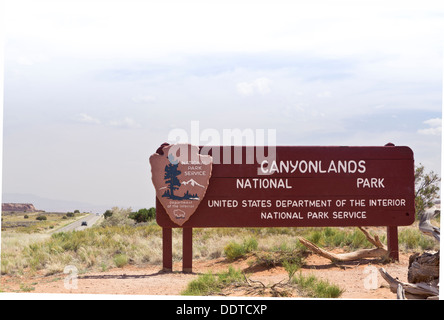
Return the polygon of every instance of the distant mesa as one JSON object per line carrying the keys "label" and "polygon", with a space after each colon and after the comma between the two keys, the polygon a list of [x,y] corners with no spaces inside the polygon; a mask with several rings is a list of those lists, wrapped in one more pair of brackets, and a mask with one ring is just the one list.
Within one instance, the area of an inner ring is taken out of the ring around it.
{"label": "distant mesa", "polygon": [[33,204],[29,203],[2,203],[2,211],[6,211],[23,212],[36,212],[40,211],[35,208]]}

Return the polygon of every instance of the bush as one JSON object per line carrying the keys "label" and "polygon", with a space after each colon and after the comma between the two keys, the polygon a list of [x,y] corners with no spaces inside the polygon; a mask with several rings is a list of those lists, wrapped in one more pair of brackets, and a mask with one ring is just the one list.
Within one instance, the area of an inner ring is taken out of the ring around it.
{"label": "bush", "polygon": [[101,224],[101,226],[124,226],[122,225],[134,226],[134,221],[131,219],[129,217],[131,213],[131,208],[127,208],[127,209],[117,207],[113,207],[111,210],[107,210],[105,214],[105,219]]}
{"label": "bush", "polygon": [[405,247],[406,250],[413,249],[421,248],[423,250],[432,250],[436,249],[436,243],[432,237],[429,237],[423,234],[420,230],[416,229],[402,229],[399,234],[399,244]]}
{"label": "bush", "polygon": [[128,217],[136,221],[136,223],[138,223],[147,222],[152,220],[155,219],[156,215],[155,207],[154,209],[153,207],[149,209],[144,208],[136,212],[132,212]]}
{"label": "bush", "polygon": [[184,295],[197,296],[209,295],[214,294],[220,292],[224,288],[228,286],[233,283],[239,282],[243,282],[243,275],[240,270],[236,270],[230,266],[228,271],[216,274],[210,272],[199,275],[198,278],[190,282],[185,290],[180,294]]}
{"label": "bush", "polygon": [[257,240],[254,238],[249,238],[244,240],[242,244],[235,242],[234,241],[229,243],[224,249],[225,254],[228,260],[235,260],[257,249],[258,245]]}
{"label": "bush", "polygon": [[28,215],[24,215],[24,219],[28,219],[30,217]]}
{"label": "bush", "polygon": [[108,219],[108,218],[112,217],[113,213],[113,211],[111,210],[106,210],[104,214],[103,213],[104,219]]}
{"label": "bush", "polygon": [[40,221],[44,221],[48,219],[47,218],[46,216],[38,216],[37,215],[36,220]]}
{"label": "bush", "polygon": [[128,257],[124,254],[119,254],[115,255],[113,260],[114,260],[115,265],[119,268],[121,268],[128,264]]}
{"label": "bush", "polygon": [[314,275],[304,276],[300,273],[299,275],[291,279],[292,283],[297,284],[301,291],[305,293],[305,295],[315,298],[338,298],[342,294],[344,290],[334,284],[330,284],[328,281],[317,279]]}
{"label": "bush", "polygon": [[72,212],[69,212],[65,215],[68,217],[73,217],[76,215]]}
{"label": "bush", "polygon": [[420,165],[415,167],[415,207],[416,215],[422,214],[426,209],[433,206],[435,200],[439,198],[440,184],[441,178],[435,173],[433,171],[426,173],[423,164],[418,164]]}
{"label": "bush", "polygon": [[314,243],[319,246],[336,247],[345,247],[351,250],[359,248],[371,248],[372,244],[368,242],[364,234],[360,230],[356,229],[347,229],[327,227],[325,228],[320,228],[310,233],[307,237],[308,240]]}

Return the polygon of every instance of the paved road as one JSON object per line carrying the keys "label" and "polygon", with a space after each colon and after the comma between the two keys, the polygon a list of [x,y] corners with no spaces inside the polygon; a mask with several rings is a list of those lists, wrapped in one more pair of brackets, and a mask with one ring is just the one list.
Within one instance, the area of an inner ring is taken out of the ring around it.
{"label": "paved road", "polygon": [[[95,224],[102,216],[102,215],[91,214],[89,215],[84,217],[66,226],[56,230],[53,232],[61,232],[76,231],[83,230]],[[87,226],[83,226],[81,225],[83,221],[87,221]]]}

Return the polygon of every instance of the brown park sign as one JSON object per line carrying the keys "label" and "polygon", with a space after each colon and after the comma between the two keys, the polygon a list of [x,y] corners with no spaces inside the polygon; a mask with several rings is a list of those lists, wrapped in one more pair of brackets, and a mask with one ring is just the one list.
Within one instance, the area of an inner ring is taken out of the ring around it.
{"label": "brown park sign", "polygon": [[[187,147],[178,145],[161,147],[150,159],[152,167],[152,177],[157,196],[156,209],[157,222],[167,233],[171,228],[182,227],[185,233],[191,234],[191,228],[220,227],[297,227],[346,226],[388,226],[388,243],[397,258],[397,226],[411,225],[415,220],[414,189],[414,158],[411,148],[388,145],[381,147],[335,147],[277,146],[272,157],[255,157],[256,147]],[[179,189],[171,189],[171,182],[167,182],[167,167],[177,165],[175,186]],[[169,189],[174,192],[176,199],[168,199],[164,192]],[[183,210],[183,219],[177,217],[174,210]]]}
{"label": "brown park sign", "polygon": [[207,190],[212,169],[212,157],[207,155],[200,155],[198,146],[186,146],[186,152],[190,151],[190,157],[186,159],[182,159],[185,155],[181,155],[179,146],[169,145],[162,148],[161,154],[156,153],[150,157],[150,161],[152,174],[152,180],[156,190],[157,198],[173,223],[181,226],[190,219],[204,197]]}

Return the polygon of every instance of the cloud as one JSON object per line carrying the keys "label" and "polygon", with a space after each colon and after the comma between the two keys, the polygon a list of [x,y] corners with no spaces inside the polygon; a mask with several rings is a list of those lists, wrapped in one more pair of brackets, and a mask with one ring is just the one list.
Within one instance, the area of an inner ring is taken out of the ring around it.
{"label": "cloud", "polygon": [[133,119],[129,117],[125,117],[124,119],[120,120],[113,120],[109,122],[109,124],[110,126],[126,128],[139,128],[142,126]]}
{"label": "cloud", "polygon": [[110,120],[110,121],[106,123],[106,121],[102,121],[99,119],[93,117],[85,113],[81,113],[78,117],[78,121],[79,121],[83,123],[97,125],[105,125],[113,127],[130,128],[140,128],[142,124],[140,124],[132,118],[127,116],[122,119],[114,120]]}
{"label": "cloud", "polygon": [[270,84],[271,86],[271,80],[265,77],[260,77],[262,78],[258,78],[251,82],[241,82],[237,84],[237,91],[242,95],[247,96],[255,94],[255,93],[263,95],[270,93],[271,91]]}
{"label": "cloud", "polygon": [[317,94],[318,99],[319,98],[328,98],[332,97],[332,93],[329,91],[324,91]]}
{"label": "cloud", "polygon": [[81,113],[78,118],[80,122],[91,124],[101,124],[101,122],[100,120],[93,117],[85,113]]}
{"label": "cloud", "polygon": [[30,58],[25,56],[21,56],[17,57],[16,61],[19,65],[23,65],[28,66],[34,65],[34,61]]}
{"label": "cloud", "polygon": [[423,123],[429,125],[429,128],[425,129],[422,129],[418,130],[419,135],[420,134],[427,135],[441,135],[442,131],[442,119],[440,118],[435,118],[424,121]]}
{"label": "cloud", "polygon": [[432,127],[441,127],[442,125],[442,119],[440,118],[435,118],[431,119],[424,121],[424,123],[430,125]]}
{"label": "cloud", "polygon": [[142,96],[137,96],[132,98],[132,101],[136,103],[150,103],[155,101],[156,99],[156,97],[149,95],[146,95]]}

